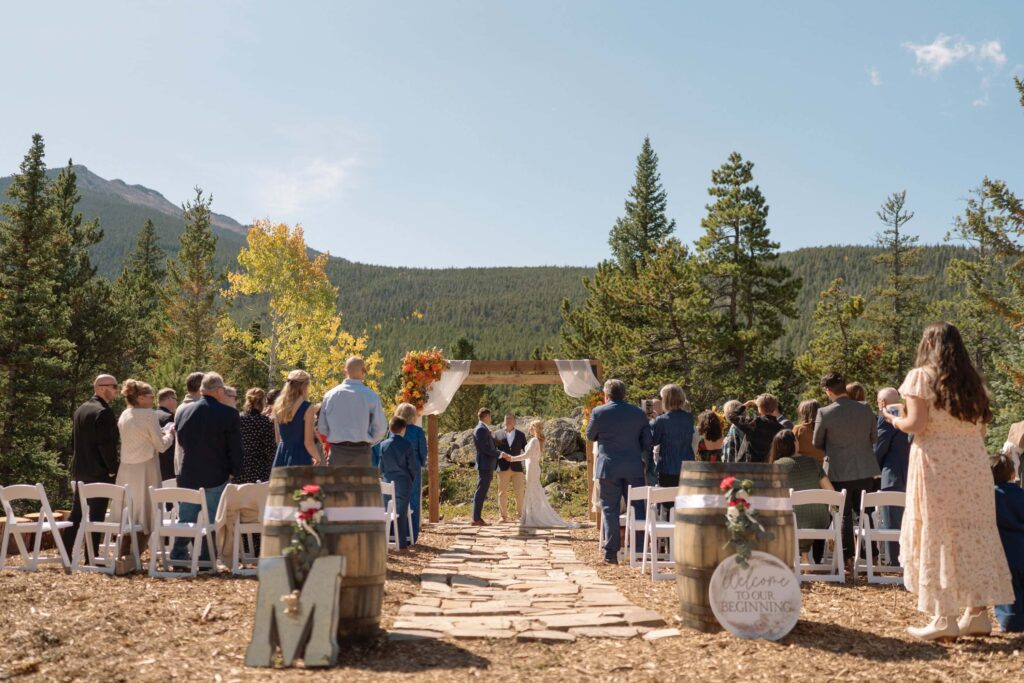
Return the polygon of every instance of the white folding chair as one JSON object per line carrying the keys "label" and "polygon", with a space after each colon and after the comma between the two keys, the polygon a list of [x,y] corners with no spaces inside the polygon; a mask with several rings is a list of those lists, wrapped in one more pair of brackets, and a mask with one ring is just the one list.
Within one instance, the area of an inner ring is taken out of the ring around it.
{"label": "white folding chair", "polygon": [[[658,505],[673,502],[678,492],[675,487],[650,487],[647,498],[646,516],[643,527],[644,534],[641,571],[645,572],[649,560],[651,565],[651,581],[675,579],[673,551],[675,525],[673,521],[658,521],[657,516]],[[667,539],[667,553],[659,552],[660,539]],[[673,572],[662,572],[658,570],[665,567],[673,568]]]}
{"label": "white folding chair", "polygon": [[[878,529],[869,511],[875,512],[880,507],[905,507],[906,497],[905,492],[891,491],[881,492],[862,492],[859,522],[854,528],[855,544],[855,559],[853,569],[854,577],[864,570],[869,583],[902,583],[903,568],[897,564],[886,565],[875,562],[875,544],[881,542],[899,542],[900,529]],[[861,559],[861,547],[865,549],[865,559]]]}
{"label": "white folding chair", "polygon": [[[122,540],[127,534],[130,538],[130,549],[136,570],[142,570],[137,534],[144,531],[142,524],[134,521],[130,491],[124,486],[106,483],[87,483],[77,482],[77,490],[83,515],[73,546],[71,561],[71,570],[114,574]],[[108,511],[103,521],[92,521],[88,519],[89,503],[90,499],[107,499]],[[102,534],[102,539],[95,550],[89,538],[92,533]]]}
{"label": "white folding chair", "polygon": [[636,534],[645,530],[645,521],[637,519],[634,503],[640,503],[646,510],[650,493],[657,487],[647,486],[632,486],[627,489],[627,494],[624,514],[620,516],[621,524],[625,529],[624,536],[623,551],[629,562],[630,567],[636,567],[637,563],[642,563],[644,555],[644,549],[636,549]]}
{"label": "white folding chair", "polygon": [[[214,525],[210,521],[204,489],[160,488],[149,487],[151,503],[154,507],[154,527],[150,537],[149,577],[178,578],[186,574],[172,571],[173,567],[190,568],[189,576],[197,576],[200,567],[216,572],[216,549],[213,540]],[[192,543],[190,560],[175,560],[170,557],[171,541],[180,538],[189,539]],[[196,504],[200,509],[195,522],[180,522],[180,504]],[[170,502],[179,513],[171,520],[164,519],[165,507]],[[209,560],[199,560],[204,541],[208,547]],[[158,571],[158,566],[165,568]]]}
{"label": "white folding chair", "polygon": [[[386,512],[387,549],[399,549],[398,533],[400,517],[397,512],[395,486],[394,482],[380,481],[382,493],[382,499]],[[413,537],[412,513],[410,504],[407,508],[408,537],[411,545]]]}
{"label": "white folding chair", "polygon": [[[845,568],[842,544],[842,519],[846,495],[846,490],[838,491],[823,489],[810,489],[797,491],[790,489],[791,501],[794,509],[801,505],[828,505],[831,518],[830,526],[825,529],[808,529],[800,527],[794,511],[795,547],[794,567],[800,581],[819,581],[845,583]],[[834,550],[828,563],[824,555],[820,563],[813,562],[813,555],[809,552],[808,563],[801,562],[800,551],[800,540],[821,541],[833,541]]]}
{"label": "white folding chair", "polygon": [[[22,566],[12,566],[11,568],[35,572],[40,564],[60,562],[64,567],[69,566],[69,559],[59,531],[73,525],[68,521],[59,522],[55,519],[42,484],[38,483],[34,485],[13,485],[0,488],[0,498],[6,517],[0,549],[0,570],[5,567],[9,541],[12,535],[21,556],[26,563]],[[29,501],[38,503],[40,509],[37,519],[30,521],[18,521],[11,504],[15,501]],[[44,557],[40,555],[43,536],[47,533],[51,533],[58,553],[58,557]],[[32,549],[30,553],[24,542],[23,534],[33,534]]]}
{"label": "white folding chair", "polygon": [[[231,527],[230,542],[231,540],[230,567],[232,574],[246,576],[255,576],[258,572],[257,568],[248,565],[258,565],[259,558],[255,548],[255,537],[263,532],[262,522],[269,490],[269,482],[239,484],[227,484],[219,503],[214,526],[216,530],[224,530],[225,538],[223,542],[227,544],[227,528]],[[242,509],[257,509],[256,522],[241,522]],[[227,553],[221,553],[222,561]],[[248,546],[243,548],[243,539]]]}

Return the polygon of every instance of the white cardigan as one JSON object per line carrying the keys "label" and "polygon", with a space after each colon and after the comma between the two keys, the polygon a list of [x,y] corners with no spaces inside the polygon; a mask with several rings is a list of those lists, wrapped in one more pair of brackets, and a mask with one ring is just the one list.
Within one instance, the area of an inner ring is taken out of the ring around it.
{"label": "white cardigan", "polygon": [[148,408],[127,407],[121,414],[118,421],[121,443],[120,462],[126,464],[137,464],[146,462],[171,446],[174,440],[174,435],[170,433],[162,433],[155,410]]}

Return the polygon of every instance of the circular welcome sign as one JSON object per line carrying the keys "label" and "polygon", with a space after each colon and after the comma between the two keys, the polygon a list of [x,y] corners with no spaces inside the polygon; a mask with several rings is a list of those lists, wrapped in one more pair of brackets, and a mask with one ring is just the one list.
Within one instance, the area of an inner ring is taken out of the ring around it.
{"label": "circular welcome sign", "polygon": [[736,555],[731,555],[719,564],[712,576],[709,588],[710,603],[715,617],[726,630],[743,639],[755,639],[778,640],[790,632],[799,619],[801,596],[799,579],[791,568],[772,555],[753,550],[746,569],[738,563]]}

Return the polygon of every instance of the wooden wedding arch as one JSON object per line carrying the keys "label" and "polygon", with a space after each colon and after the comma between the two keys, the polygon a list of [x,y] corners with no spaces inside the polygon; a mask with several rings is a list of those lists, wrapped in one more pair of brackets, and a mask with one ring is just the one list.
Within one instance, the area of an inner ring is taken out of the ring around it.
{"label": "wooden wedding arch", "polygon": [[[554,360],[527,360],[485,361],[472,360],[469,373],[461,386],[488,385],[555,385],[563,383]],[[429,522],[434,523],[439,522],[439,450],[438,415],[427,415]],[[586,444],[586,455],[588,492],[593,478],[593,444],[587,439]],[[600,361],[590,360],[591,368],[598,382],[602,382],[602,366]]]}

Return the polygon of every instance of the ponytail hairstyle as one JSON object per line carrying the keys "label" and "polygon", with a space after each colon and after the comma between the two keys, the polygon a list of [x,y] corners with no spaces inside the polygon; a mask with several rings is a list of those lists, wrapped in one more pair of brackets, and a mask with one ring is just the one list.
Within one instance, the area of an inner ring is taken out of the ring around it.
{"label": "ponytail hairstyle", "polygon": [[134,407],[138,405],[138,400],[141,396],[153,394],[152,386],[144,382],[133,379],[128,379],[123,382],[121,392],[130,406]]}
{"label": "ponytail hairstyle", "polygon": [[936,322],[925,328],[917,353],[915,367],[931,368],[934,372],[931,388],[935,396],[934,407],[948,411],[954,418],[976,424],[990,422],[992,418],[988,392],[980,375],[974,367],[958,329],[948,322]]}
{"label": "ponytail hairstyle", "polygon": [[290,423],[305,397],[310,379],[309,374],[297,368],[288,374],[284,387],[274,404],[273,413],[275,420],[280,424]]}

